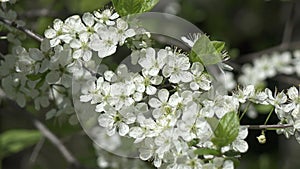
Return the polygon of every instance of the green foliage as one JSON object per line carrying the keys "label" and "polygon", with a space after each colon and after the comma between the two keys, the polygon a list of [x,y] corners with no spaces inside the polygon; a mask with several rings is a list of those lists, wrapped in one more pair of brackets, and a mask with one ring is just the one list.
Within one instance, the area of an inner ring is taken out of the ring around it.
{"label": "green foliage", "polygon": [[226,146],[234,141],[238,135],[239,131],[239,120],[238,116],[236,112],[232,111],[233,112],[229,112],[222,117],[218,125],[214,131],[215,137],[211,139],[213,143],[220,148],[224,146]]}
{"label": "green foliage", "polygon": [[149,11],[160,1],[158,0],[112,0],[114,6],[117,12],[122,16],[126,16],[131,14],[135,14]]}
{"label": "green foliage", "polygon": [[225,45],[225,43],[224,42],[216,41],[210,41],[210,39],[205,35],[201,35],[197,41],[195,43],[190,54],[190,58],[192,62],[200,62],[206,66],[206,65],[210,65],[218,63],[222,61],[222,55],[221,53]]}
{"label": "green foliage", "polygon": [[0,135],[0,157],[4,157],[9,155],[13,153],[17,153],[17,152],[21,151],[26,148],[33,145],[38,142],[41,138],[41,134],[40,132],[35,130],[30,130],[18,129],[16,130],[9,130],[5,132]]}

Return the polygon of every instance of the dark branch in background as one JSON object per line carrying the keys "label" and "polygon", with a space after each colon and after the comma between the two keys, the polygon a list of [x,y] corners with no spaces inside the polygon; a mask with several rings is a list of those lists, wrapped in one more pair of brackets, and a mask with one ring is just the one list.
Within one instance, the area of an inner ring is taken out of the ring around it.
{"label": "dark branch in background", "polygon": [[293,127],[293,125],[291,124],[278,124],[274,125],[240,125],[243,127],[247,127],[248,129],[255,130],[266,130],[283,129],[291,127]]}
{"label": "dark branch in background", "polygon": [[291,42],[292,38],[295,21],[296,11],[296,2],[297,1],[293,0],[290,3],[290,7],[288,10],[289,12],[287,20],[285,24],[284,30],[283,33],[282,41],[280,45],[269,48],[261,51],[248,54],[245,55],[241,57],[236,61],[239,63],[243,63],[251,61],[255,58],[259,57],[264,54],[270,54],[274,52],[280,52],[288,50],[292,50],[299,49],[300,47],[300,41]]}
{"label": "dark branch in background", "polygon": [[0,18],[0,22],[1,22],[9,26],[17,29],[23,32],[32,38],[40,42],[44,41],[43,40],[43,38],[39,35],[26,28],[23,26],[19,26],[15,23],[1,17]]}
{"label": "dark branch in background", "polygon": [[279,75],[274,78],[274,79],[278,81],[289,85],[293,85],[296,86],[300,84],[300,79],[298,78],[281,75]]}
{"label": "dark branch in background", "polygon": [[243,63],[251,61],[256,58],[260,57],[264,54],[270,54],[274,52],[283,52],[283,51],[299,49],[300,47],[300,41],[294,41],[296,42],[291,42],[287,45],[281,45],[283,44],[276,46],[257,52],[248,54],[241,57],[237,60],[235,60],[239,63]]}
{"label": "dark branch in background", "polygon": [[291,41],[293,32],[294,25],[295,19],[296,2],[293,0],[290,5],[289,14],[288,18],[286,22],[283,35],[282,40],[282,47],[288,46]]}
{"label": "dark branch in background", "polygon": [[0,54],[0,60],[4,60],[4,55],[1,51]]}

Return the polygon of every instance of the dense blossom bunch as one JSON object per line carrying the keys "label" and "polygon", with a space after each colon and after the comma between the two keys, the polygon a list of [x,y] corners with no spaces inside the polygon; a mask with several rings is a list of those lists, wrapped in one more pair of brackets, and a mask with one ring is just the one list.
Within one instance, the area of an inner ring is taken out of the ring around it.
{"label": "dense blossom bunch", "polygon": [[[81,76],[78,70],[82,65],[86,64],[94,57],[104,58],[116,52],[117,45],[123,45],[127,38],[132,37],[137,33],[142,36],[143,31],[140,29],[135,29],[129,28],[127,22],[120,18],[118,14],[107,9],[103,11],[95,11],[94,14],[89,13],[85,13],[81,19],[78,15],[71,16],[64,21],[57,19],[54,20],[53,28],[49,28],[45,32],[46,39],[41,43],[40,49],[32,48],[28,50],[18,45],[12,49],[12,53],[4,56],[0,63],[0,74],[2,85],[4,91],[10,99],[16,100],[21,107],[25,107],[26,100],[33,99],[37,111],[42,107],[46,107],[50,104],[49,100],[54,99],[58,108],[57,110],[53,109],[47,113],[47,118],[60,115],[62,113],[73,113],[71,96],[72,74],[77,71],[77,76]],[[87,79],[90,77],[84,77]]]}
{"label": "dense blossom bunch", "polygon": [[[134,51],[132,55],[132,60],[136,60],[141,67],[141,71],[136,73],[130,72],[125,64],[120,65],[115,72],[109,71],[104,72],[104,76],[97,79],[96,81],[88,82],[89,86],[83,89],[83,94],[80,98],[82,102],[90,102],[96,105],[96,111],[100,113],[98,120],[100,126],[104,127],[108,135],[113,135],[117,132],[119,135],[133,138],[135,143],[140,146],[140,158],[144,160],[153,160],[156,167],[181,168],[212,168],[216,167],[233,168],[233,162],[227,159],[226,155],[220,156],[215,156],[208,155],[201,158],[193,152],[198,148],[218,149],[212,141],[214,137],[214,132],[211,124],[207,119],[213,118],[220,120],[226,114],[231,111],[238,112],[239,107],[246,102],[258,104],[264,104],[273,105],[281,123],[286,123],[293,124],[293,127],[281,131],[287,136],[296,134],[296,137],[299,142],[299,97],[298,90],[294,87],[290,88],[287,95],[283,93],[273,96],[269,88],[262,92],[255,91],[254,86],[251,85],[239,90],[234,95],[222,95],[215,93],[211,81],[211,77],[205,70],[204,66],[200,62],[190,63],[187,55],[167,47],[168,48],[157,50],[150,47],[139,51]],[[243,153],[247,151],[248,145],[244,140],[247,135],[247,128],[240,126],[238,137],[229,145],[222,147],[222,153],[232,151]],[[193,140],[197,140],[196,145],[189,145]]]}
{"label": "dense blossom bunch", "polygon": [[[45,38],[41,44],[40,49],[32,48],[28,50],[20,46],[15,46],[12,53],[4,56],[0,63],[1,86],[8,97],[17,101],[20,106],[24,107],[27,101],[32,99],[37,110],[43,107],[48,107],[54,99],[58,110],[53,109],[47,114],[48,118],[66,112],[72,112],[74,107],[71,94],[72,78],[77,78],[78,82],[82,83],[80,101],[86,104],[92,104],[99,115],[98,124],[103,128],[108,136],[119,136],[132,138],[139,150],[139,159],[152,161],[157,168],[182,169],[212,169],[216,168],[233,169],[235,165],[233,161],[248,150],[248,145],[245,139],[248,134],[248,128],[239,124],[240,109],[246,104],[255,104],[272,105],[279,120],[279,124],[291,124],[289,128],[277,130],[288,138],[293,134],[300,143],[300,102],[299,89],[292,87],[288,89],[286,93],[282,92],[273,94],[269,88],[258,92],[252,84],[237,90],[230,95],[221,93],[217,90],[213,80],[214,76],[209,73],[203,61],[192,62],[189,55],[178,50],[167,47],[160,49],[155,49],[147,43],[151,36],[140,27],[132,27],[116,13],[107,9],[101,12],[86,13],[81,17],[77,15],[72,16],[63,21],[59,19],[55,19],[52,27],[45,31]],[[293,59],[289,53],[284,53],[271,59],[274,66],[270,66],[269,58],[264,57],[254,63],[254,68],[249,67],[244,68],[247,77],[241,77],[240,81],[246,85],[249,81],[256,84],[266,78],[274,76],[276,71],[289,74],[295,72],[299,75],[299,51],[295,51]],[[132,64],[140,67],[140,72],[133,72],[126,64],[120,64],[115,71],[107,70],[100,75],[93,71],[97,66],[96,61],[114,54],[118,47],[126,44],[132,50],[131,57]],[[197,34],[193,39],[182,38],[192,48],[201,35]],[[249,78],[252,74],[261,76]],[[228,88],[232,88],[235,84],[231,84]],[[110,145],[112,149],[118,147]]]}

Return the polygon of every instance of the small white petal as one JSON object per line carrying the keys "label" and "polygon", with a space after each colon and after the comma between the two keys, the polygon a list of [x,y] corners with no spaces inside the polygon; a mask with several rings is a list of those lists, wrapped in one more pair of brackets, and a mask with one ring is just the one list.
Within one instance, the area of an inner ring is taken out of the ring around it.
{"label": "small white petal", "polygon": [[130,137],[137,138],[142,136],[143,135],[143,131],[142,128],[138,127],[132,127],[130,130],[129,135]]}
{"label": "small white petal", "polygon": [[221,169],[234,169],[234,163],[232,161],[228,160],[226,160],[223,165],[223,168]]}
{"label": "small white petal", "polygon": [[80,96],[80,101],[83,102],[89,102],[92,98],[92,96],[90,95],[84,95]]}
{"label": "small white petal", "polygon": [[192,81],[193,77],[191,73],[186,71],[180,73],[180,78],[182,82],[186,83]]}
{"label": "small white petal", "polygon": [[54,29],[50,28],[51,29],[47,29],[44,34],[46,38],[51,39],[55,37],[56,37],[56,31]]}
{"label": "small white petal", "polygon": [[156,93],[157,89],[154,87],[150,85],[148,87],[147,85],[146,92],[148,95],[154,95]]}
{"label": "small white petal", "polygon": [[75,48],[76,49],[81,47],[81,42],[77,39],[73,39],[70,43],[70,47],[73,48]]}
{"label": "small white petal", "polygon": [[300,120],[296,120],[294,123],[294,128],[299,131],[300,131]]}
{"label": "small white petal", "polygon": [[296,87],[292,87],[290,88],[289,88],[287,93],[290,99],[294,100],[295,99],[299,97],[298,91]]}
{"label": "small white petal", "polygon": [[92,52],[89,50],[84,50],[83,53],[83,60],[85,61],[89,61],[92,57]]}
{"label": "small white petal", "polygon": [[57,82],[60,78],[60,76],[59,72],[55,71],[53,71],[49,72],[46,76],[46,80],[48,84],[52,84]]}
{"label": "small white petal", "polygon": [[169,97],[169,91],[165,89],[161,89],[158,93],[158,98],[163,102],[167,102]]}
{"label": "small white petal", "polygon": [[141,148],[140,151],[140,156],[139,154],[140,159],[145,160],[143,161],[150,159],[152,157],[152,153],[151,150],[145,149],[146,148]]}
{"label": "small white petal", "polygon": [[98,122],[100,126],[104,127],[108,127],[113,125],[114,121],[109,115],[105,114],[101,114],[98,119]]}
{"label": "small white petal", "polygon": [[53,23],[53,28],[57,31],[61,29],[64,23],[62,23],[64,22],[59,19],[55,19]]}
{"label": "small white petal", "polygon": [[191,82],[190,84],[190,88],[193,90],[198,90],[199,89],[199,85],[195,82]]}
{"label": "small white petal", "polygon": [[122,122],[118,125],[119,129],[119,132],[120,136],[125,136],[129,131],[129,126],[126,124]]}
{"label": "small white petal", "polygon": [[157,108],[161,106],[162,105],[161,101],[160,101],[156,98],[151,98],[148,103],[149,103],[150,106],[154,108]]}
{"label": "small white petal", "polygon": [[237,140],[233,142],[234,149],[235,149],[240,152],[243,153],[245,153],[248,149],[248,143],[246,141],[242,140]]}
{"label": "small white petal", "polygon": [[83,21],[86,25],[90,27],[94,25],[95,19],[94,21],[94,16],[90,13],[84,13],[84,15],[82,17]]}
{"label": "small white petal", "polygon": [[77,49],[79,50],[74,51],[72,56],[74,59],[78,59],[82,57],[83,53],[82,49]]}

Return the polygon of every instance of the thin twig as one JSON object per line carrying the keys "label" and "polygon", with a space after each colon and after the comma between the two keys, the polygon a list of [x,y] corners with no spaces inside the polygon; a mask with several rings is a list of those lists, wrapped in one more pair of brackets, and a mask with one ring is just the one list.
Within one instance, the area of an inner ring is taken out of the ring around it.
{"label": "thin twig", "polygon": [[291,127],[293,127],[293,124],[277,124],[273,125],[240,125],[243,127],[247,127],[248,129],[255,130],[263,130],[278,129],[283,129]]}
{"label": "thin twig", "polygon": [[34,148],[29,160],[32,165],[36,160],[41,149],[45,142],[45,137],[42,137],[39,142],[38,142]]}
{"label": "thin twig", "polygon": [[0,18],[0,22],[1,22],[9,26],[17,29],[23,32],[32,38],[40,42],[44,41],[43,40],[43,38],[39,35],[36,33],[35,33],[28,29],[23,26],[19,26],[15,23],[1,17]]}

